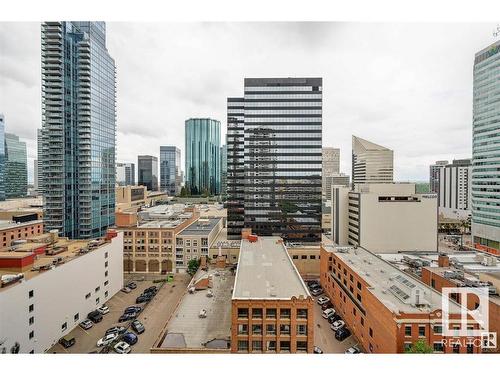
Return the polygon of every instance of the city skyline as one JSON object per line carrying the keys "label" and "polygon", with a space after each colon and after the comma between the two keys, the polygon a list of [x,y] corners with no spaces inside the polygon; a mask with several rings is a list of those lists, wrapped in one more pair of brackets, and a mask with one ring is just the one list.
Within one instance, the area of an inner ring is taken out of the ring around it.
{"label": "city skyline", "polygon": [[[356,134],[393,149],[395,162],[395,180],[427,180],[428,166],[436,160],[471,157],[472,99],[472,83],[471,74],[475,52],[493,42],[490,24],[431,24],[285,23],[189,23],[183,24],[161,23],[108,23],[107,45],[116,60],[118,80],[117,161],[134,162],[139,153],[158,155],[160,144],[176,144],[184,151],[183,128],[185,117],[210,117],[222,121],[222,138],[226,135],[226,99],[240,87],[245,77],[268,76],[322,76],[324,80],[324,147],[339,147],[343,155],[349,155],[351,134]],[[4,59],[0,72],[0,82],[10,96],[1,99],[4,106],[1,110],[9,120],[9,131],[15,131],[28,146],[29,181],[33,182],[33,161],[36,157],[36,129],[40,127],[40,28],[38,23],[0,24],[0,44]],[[202,65],[190,62],[193,53],[206,50],[213,54],[215,59]],[[236,63],[226,70],[228,45],[236,48]],[[247,55],[243,45],[259,45],[260,53]],[[341,161],[341,172],[350,173],[350,160],[344,157]],[[148,43],[125,43],[125,38],[132,41],[142,39],[147,34]],[[128,45],[136,45],[140,53],[130,54]],[[140,97],[135,94],[144,84],[149,86]],[[270,32],[275,36],[273,43],[264,39]],[[364,65],[363,56],[369,53],[372,58]],[[159,78],[164,79],[165,85],[153,85]],[[167,68],[183,65],[183,70]],[[407,143],[409,131],[414,140]],[[167,108],[168,116],[158,113]],[[271,48],[277,42],[281,48]]]}

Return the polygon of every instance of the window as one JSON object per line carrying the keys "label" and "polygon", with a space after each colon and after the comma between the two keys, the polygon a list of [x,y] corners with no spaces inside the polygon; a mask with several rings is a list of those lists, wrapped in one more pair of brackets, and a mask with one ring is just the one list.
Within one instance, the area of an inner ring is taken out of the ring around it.
{"label": "window", "polygon": [[[248,308],[238,308],[238,318],[248,318]],[[247,342],[247,346],[248,348],[248,344]]]}
{"label": "window", "polygon": [[307,259],[307,255],[303,255],[302,254],[301,259]]}
{"label": "window", "polygon": [[357,285],[357,287],[360,291],[361,289],[361,284],[358,280]]}
{"label": "window", "polygon": [[405,328],[405,336],[407,337],[411,337],[412,335],[412,326],[410,325],[406,325]]}
{"label": "window", "polygon": [[404,350],[407,351],[411,349],[412,345],[412,343],[410,342],[405,342],[404,345]]}
{"label": "window", "polygon": [[314,255],[310,255],[310,259],[316,259],[316,256]]}
{"label": "window", "polygon": [[29,325],[32,325],[34,322],[34,317],[30,317],[29,320]]}
{"label": "window", "polygon": [[266,310],[266,317],[269,318],[276,318],[277,312],[276,308],[269,308],[267,309]]}
{"label": "window", "polygon": [[108,271],[105,271],[105,277],[108,277]]}
{"label": "window", "polygon": [[357,309],[353,308],[352,312],[355,317],[356,315],[356,310]]}
{"label": "window", "polygon": [[262,351],[262,341],[252,341],[252,351]]}
{"label": "window", "polygon": [[273,341],[268,341],[267,344],[267,351],[276,351],[276,341],[272,340]]}
{"label": "window", "polygon": [[257,335],[261,335],[262,333],[262,325],[260,324],[253,324],[252,327],[252,334]]}
{"label": "window", "polygon": [[32,338],[33,340],[34,335],[34,331],[30,331],[29,336],[30,341]]}
{"label": "window", "polygon": [[288,324],[280,324],[280,334],[283,335],[290,335],[290,325]]}
{"label": "window", "polygon": [[276,333],[276,325],[274,324],[267,324],[266,327],[266,334],[271,335],[275,335]]}
{"label": "window", "polygon": [[435,288],[435,280],[433,279],[431,279],[431,284],[432,288]]}
{"label": "window", "polygon": [[369,328],[369,333],[370,337],[373,337],[373,332],[372,328]]}
{"label": "window", "polygon": [[361,326],[364,326],[364,319],[362,316],[360,319]]}
{"label": "window", "polygon": [[472,343],[468,343],[466,348],[467,350],[465,351],[469,354],[473,354],[474,352],[474,348]]}
{"label": "window", "polygon": [[91,294],[90,291],[85,297],[86,299],[90,298]]}
{"label": "window", "polygon": [[74,315],[74,320],[75,322],[79,320],[79,313],[78,313]]}
{"label": "window", "polygon": [[350,281],[353,282],[354,280],[353,281],[353,276],[354,275],[350,274]]}
{"label": "window", "polygon": [[308,315],[308,310],[306,309],[297,309],[297,318],[306,319],[307,319]]}
{"label": "window", "polygon": [[110,283],[109,282],[107,279],[104,284],[104,286],[106,286]]}
{"label": "window", "polygon": [[105,297],[108,297],[109,292],[107,291],[105,291]]}
{"label": "window", "polygon": [[100,291],[100,287],[99,286],[95,288],[95,293],[99,292]]}
{"label": "window", "polygon": [[31,290],[29,292],[29,298],[35,297],[34,296],[34,292],[35,291]]}
{"label": "window", "polygon": [[280,318],[285,319],[290,319],[291,314],[291,310],[287,308],[285,309],[280,309]]}
{"label": "window", "polygon": [[108,261],[106,261],[105,264],[105,268],[109,267],[108,266]]}
{"label": "window", "polygon": [[252,311],[252,318],[256,318],[261,319],[262,317],[262,308],[253,308]]}
{"label": "window", "polygon": [[354,291],[353,287],[351,286],[350,285],[349,289],[352,294]]}
{"label": "window", "polygon": [[100,298],[96,298],[96,305],[98,305],[100,301]]}
{"label": "window", "polygon": [[362,300],[362,298],[360,294],[358,292],[357,295],[357,299],[360,303]]}
{"label": "window", "polygon": [[238,327],[238,334],[248,334],[248,325],[246,324],[239,324]]}
{"label": "window", "polygon": [[244,340],[238,340],[238,351],[248,351],[248,341]]}
{"label": "window", "polygon": [[297,325],[297,335],[307,335],[307,325],[305,325],[299,324],[301,325]]}
{"label": "window", "polygon": [[433,346],[433,350],[436,352],[444,352],[444,346],[442,342],[434,342]]}
{"label": "window", "polygon": [[457,354],[460,353],[460,345],[458,344],[453,344],[453,353]]}
{"label": "window", "polygon": [[280,350],[283,351],[290,351],[290,341],[280,341]]}
{"label": "window", "polygon": [[28,308],[29,312],[33,312],[34,310],[34,305],[32,304],[28,306],[30,307]]}
{"label": "window", "polygon": [[425,337],[425,326],[419,326],[418,331],[419,337]]}
{"label": "window", "polygon": [[437,334],[442,334],[442,329],[444,328],[440,325],[435,325],[433,328],[433,332]]}
{"label": "window", "polygon": [[61,328],[63,332],[67,329],[67,323],[66,322],[62,324]]}
{"label": "window", "polygon": [[293,254],[292,259],[298,259],[298,255],[294,255]]}
{"label": "window", "polygon": [[108,251],[107,253],[106,251],[104,255],[105,259],[108,258]]}
{"label": "window", "polygon": [[297,351],[303,352],[307,352],[307,341],[297,341]]}

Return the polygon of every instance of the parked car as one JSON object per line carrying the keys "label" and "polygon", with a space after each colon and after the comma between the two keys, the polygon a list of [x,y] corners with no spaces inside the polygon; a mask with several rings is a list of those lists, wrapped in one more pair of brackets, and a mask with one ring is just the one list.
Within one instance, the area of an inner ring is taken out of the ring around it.
{"label": "parked car", "polygon": [[356,346],[353,346],[351,347],[347,349],[346,348],[345,354],[359,354],[361,353],[360,349]]}
{"label": "parked car", "polygon": [[319,347],[318,346],[314,346],[313,351],[314,354],[323,354],[323,350]]}
{"label": "parked car", "polygon": [[135,312],[136,314],[142,311],[142,307],[138,306],[128,306],[124,311],[124,313],[131,313]]}
{"label": "parked car", "polygon": [[142,303],[146,303],[144,302],[150,301],[143,295],[139,295],[141,296],[137,297],[135,303],[137,304]]}
{"label": "parked car", "polygon": [[131,328],[138,334],[142,334],[145,330],[145,328],[143,324],[138,320],[134,320],[131,325]]}
{"label": "parked car", "polygon": [[323,293],[323,289],[321,288],[318,288],[311,290],[311,294],[314,296],[317,296]]}
{"label": "parked car", "polygon": [[335,332],[335,337],[338,341],[342,341],[344,340],[351,335],[351,333],[346,327],[339,329]]}
{"label": "parked car", "polygon": [[334,322],[333,322],[330,327],[333,331],[336,331],[344,327],[345,326],[345,322],[342,320],[338,320]]}
{"label": "parked car", "polygon": [[131,348],[130,345],[123,341],[119,341],[114,347],[114,351],[119,354],[127,354],[131,352]]}
{"label": "parked car", "polygon": [[317,280],[309,280],[305,283],[309,286],[311,286],[315,284],[319,284]]}
{"label": "parked car", "polygon": [[68,334],[60,339],[59,342],[64,348],[68,348],[74,345],[76,341],[73,335],[72,334]]}
{"label": "parked car", "polygon": [[317,303],[320,305],[324,304],[331,301],[330,300],[328,297],[322,296],[317,299]]}
{"label": "parked car", "polygon": [[84,319],[79,325],[82,329],[87,330],[93,327],[93,324],[91,320],[89,319]]}
{"label": "parked car", "polygon": [[126,328],[122,326],[116,326],[109,328],[105,333],[105,335],[111,334],[115,334],[119,335],[124,333],[126,332]]}
{"label": "parked car", "polygon": [[118,334],[116,333],[111,333],[104,336],[104,337],[98,340],[96,345],[99,347],[107,345],[114,341],[118,336]]}
{"label": "parked car", "polygon": [[138,339],[137,335],[131,332],[127,332],[123,335],[122,340],[125,341],[127,344],[132,345],[133,345],[137,343]]}
{"label": "parked car", "polygon": [[102,307],[97,308],[97,312],[98,311],[103,315],[105,315],[109,313],[110,311],[109,307],[105,305],[100,306]]}
{"label": "parked car", "polygon": [[126,313],[119,317],[118,323],[119,322],[123,322],[135,319],[137,315],[136,313]]}
{"label": "parked car", "polygon": [[131,289],[135,289],[137,288],[137,284],[134,282],[130,282],[125,286]]}
{"label": "parked car", "polygon": [[333,308],[333,303],[332,305],[331,301],[328,302],[321,305],[321,308],[323,311],[330,308]]}
{"label": "parked car", "polygon": [[334,315],[335,314],[335,310],[333,308],[329,308],[329,309],[324,310],[322,314],[322,317],[326,319],[330,318],[329,317]]}
{"label": "parked car", "polygon": [[336,313],[334,314],[329,317],[328,316],[328,321],[330,324],[333,323],[338,320],[341,320],[341,316]]}
{"label": "parked car", "polygon": [[152,293],[156,294],[158,290],[156,286],[152,286],[147,288],[146,288],[143,293],[145,294],[148,293]]}
{"label": "parked car", "polygon": [[120,290],[125,293],[130,293],[132,290],[128,287],[124,287]]}
{"label": "parked car", "polygon": [[101,321],[103,317],[103,315],[97,310],[95,310],[91,312],[87,315],[87,318],[91,320],[93,323],[97,323]]}

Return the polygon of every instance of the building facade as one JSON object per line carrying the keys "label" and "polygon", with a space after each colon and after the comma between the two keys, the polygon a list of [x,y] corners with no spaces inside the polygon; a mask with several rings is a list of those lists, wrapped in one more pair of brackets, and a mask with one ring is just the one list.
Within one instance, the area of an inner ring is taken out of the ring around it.
{"label": "building facade", "polygon": [[500,83],[497,78],[500,73],[500,40],[475,54],[473,85],[473,121],[472,174],[472,231],[473,241],[476,248],[496,254],[500,254],[500,151],[499,147],[500,139],[500,108],[491,100],[500,94]]}
{"label": "building facade", "polygon": [[158,191],[159,188],[158,183],[158,161],[157,157],[148,155],[138,155],[138,185],[146,186],[149,191]]}
{"label": "building facade", "polygon": [[335,201],[332,206],[332,232],[336,243],[342,246],[349,245],[361,246],[372,252],[429,251],[437,251],[437,194],[416,194],[414,183],[399,183],[397,184],[357,184],[352,192],[345,188],[337,188],[335,192]]}
{"label": "building facade", "polygon": [[[314,342],[314,302],[308,290],[293,263],[280,237],[260,237],[257,242],[251,242],[246,239],[242,239],[232,299],[231,348],[231,353],[312,353]],[[269,266],[273,266],[273,272],[265,271]]]}
{"label": "building facade", "polygon": [[340,173],[340,148],[324,147],[322,149],[322,196],[325,198],[328,194],[328,187],[327,178],[331,177]]}
{"label": "building facade", "polygon": [[[14,347],[21,353],[44,353],[57,343],[59,339],[73,330],[81,322],[87,318],[87,314],[106,302],[123,287],[123,234],[117,234],[116,237],[100,241],[98,245],[89,247],[89,243],[81,241],[61,241],[51,245],[43,242],[40,253],[19,253],[15,250],[9,254],[22,256],[27,265],[23,270],[24,277],[21,281],[0,289],[0,335],[1,339],[0,352],[4,349],[9,353]],[[0,275],[17,273],[14,262],[3,258],[5,252],[0,252]],[[57,250],[58,255],[50,255],[52,250]],[[53,267],[48,269],[44,268],[48,263]],[[57,261],[64,258],[63,263]]]}
{"label": "building facade", "polygon": [[227,194],[227,144],[225,144],[221,146],[221,154],[220,152],[221,158],[221,195],[226,196]]}
{"label": "building facade", "polygon": [[429,192],[438,194],[439,190],[439,177],[440,171],[442,167],[448,164],[448,160],[443,160],[439,161],[435,161],[437,162],[435,164],[430,166],[429,171]]}
{"label": "building facade", "polygon": [[[30,237],[38,235],[43,233],[43,221],[36,219],[24,222],[20,222],[6,221],[0,220],[0,251],[6,248],[11,246],[15,241],[21,241],[25,240]],[[38,216],[36,215],[29,215],[32,216]]]}
{"label": "building facade", "polygon": [[27,158],[26,143],[19,140],[19,137],[13,134],[5,133],[5,169],[4,176],[5,192],[6,198],[12,198],[23,197],[27,195],[27,187],[28,183],[27,176]]}
{"label": "building facade", "polygon": [[445,217],[457,219],[467,219],[471,213],[471,180],[472,170],[471,159],[464,159],[460,160],[453,160],[453,163],[440,166],[438,170],[438,199],[439,213]]}
{"label": "building facade", "polygon": [[4,115],[0,112],[0,201],[4,201],[6,199],[5,194],[5,119]]}
{"label": "building facade", "polygon": [[220,121],[208,118],[192,118],[185,121],[185,179],[186,185],[192,195],[203,195],[201,194],[215,195],[220,194],[221,184],[221,160],[220,156],[221,138]]}
{"label": "building facade", "polygon": [[43,147],[42,143],[43,139],[42,133],[42,129],[37,129],[37,158],[34,165],[34,181],[35,189],[38,194],[43,194],[43,172],[42,168],[43,152]]}
{"label": "building facade", "polygon": [[241,232],[244,226],[244,185],[245,181],[244,176],[245,173],[244,168],[245,164],[244,157],[244,98],[233,97],[227,99],[227,134],[226,138],[227,144],[227,226],[227,238],[231,240],[236,240],[241,239]]}
{"label": "building facade", "polygon": [[352,136],[352,179],[353,185],[360,183],[393,183],[393,151],[389,149],[371,142],[355,136]]}
{"label": "building facade", "polygon": [[322,107],[322,78],[246,78],[244,92],[244,168],[245,172],[244,187],[244,227],[249,228],[258,235],[279,235],[288,241],[315,242],[320,241],[321,233]]}
{"label": "building facade", "polygon": [[116,79],[115,62],[106,49],[106,31],[104,22],[43,22],[42,27],[42,152],[41,162],[44,185],[44,218],[46,229],[57,229],[63,235],[72,238],[89,238],[102,236],[108,227],[114,225],[115,196],[116,108]]}
{"label": "building facade", "polygon": [[332,186],[344,186],[349,187],[350,185],[350,178],[349,176],[342,173],[336,173],[338,174],[333,174],[332,176],[325,178],[323,178],[323,188],[325,191],[324,199],[328,200],[329,202],[332,198]]}
{"label": "building facade", "polygon": [[180,194],[181,186],[181,153],[180,149],[174,146],[160,146],[160,190],[166,192],[170,195],[175,196]]}
{"label": "building facade", "polygon": [[116,184],[120,186],[135,186],[135,163],[116,163]]}

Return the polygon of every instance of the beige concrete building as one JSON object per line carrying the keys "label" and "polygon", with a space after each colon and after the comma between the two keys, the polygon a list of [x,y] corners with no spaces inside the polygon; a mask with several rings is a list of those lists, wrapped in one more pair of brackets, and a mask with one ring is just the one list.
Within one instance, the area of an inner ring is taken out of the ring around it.
{"label": "beige concrete building", "polygon": [[[415,184],[409,183],[394,183],[392,184],[357,184],[352,192],[345,189],[337,189],[335,193],[338,198],[339,203],[332,206],[333,224],[332,230],[334,241],[342,246],[348,245],[357,245],[375,253],[384,252],[419,251],[437,251],[438,244],[437,229],[437,194],[416,194]],[[345,237],[347,225],[347,239]],[[346,200],[348,203],[346,210]]]}
{"label": "beige concrete building", "polygon": [[145,206],[149,207],[168,199],[168,194],[164,192],[152,191],[153,192],[148,191],[146,186],[119,186],[115,187],[116,211],[123,211],[133,209],[137,209]]}
{"label": "beige concrete building", "polygon": [[384,147],[355,136],[352,136],[352,179],[353,185],[360,183],[389,183],[393,182],[393,151]]}
{"label": "beige concrete building", "polygon": [[323,147],[322,150],[322,187],[323,185],[322,194],[324,198],[327,194],[327,179],[332,176],[340,172],[340,149],[331,147]]}

